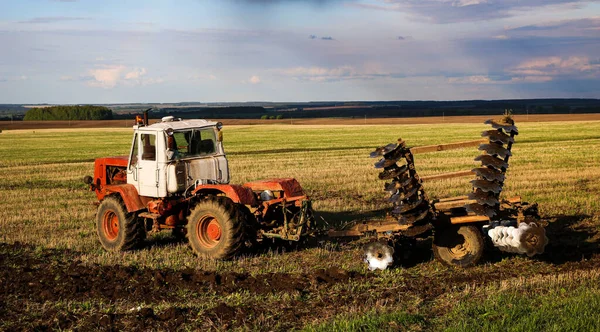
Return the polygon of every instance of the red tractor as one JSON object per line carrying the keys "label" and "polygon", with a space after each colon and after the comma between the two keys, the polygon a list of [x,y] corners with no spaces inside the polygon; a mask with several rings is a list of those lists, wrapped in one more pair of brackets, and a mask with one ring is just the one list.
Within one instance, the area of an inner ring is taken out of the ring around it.
{"label": "red tractor", "polygon": [[94,176],[85,176],[84,181],[97,195],[99,205],[96,218],[97,232],[102,246],[108,251],[122,251],[137,248],[143,242],[147,233],[170,229],[177,236],[187,235],[190,245],[199,256],[217,259],[226,259],[240,253],[246,245],[269,237],[298,242],[314,225],[311,202],[299,183],[294,178],[271,179],[247,183],[243,185],[229,184],[229,169],[222,142],[222,123],[203,120],[183,120],[170,116],[162,118],[161,122],[149,125],[146,111],[143,118],[137,117],[129,156],[100,158],[95,160]]}

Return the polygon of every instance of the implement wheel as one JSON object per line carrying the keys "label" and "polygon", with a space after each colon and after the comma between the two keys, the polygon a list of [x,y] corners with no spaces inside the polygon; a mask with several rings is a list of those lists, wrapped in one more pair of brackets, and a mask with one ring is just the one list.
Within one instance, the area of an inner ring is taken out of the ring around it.
{"label": "implement wheel", "polygon": [[124,205],[120,199],[112,196],[104,199],[100,204],[96,217],[97,231],[100,242],[107,251],[124,251],[133,249],[139,246],[143,241],[146,235],[143,223],[139,221],[135,213],[128,213]]}
{"label": "implement wheel", "polygon": [[199,256],[214,259],[228,259],[239,253],[243,247],[244,241],[244,226],[241,220],[240,209],[230,199],[223,197],[211,197],[197,203],[191,212],[188,218],[187,229],[187,236],[191,247]]}
{"label": "implement wheel", "polygon": [[481,233],[477,227],[473,226],[453,226],[443,229],[437,230],[435,234],[433,248],[434,255],[436,259],[446,265],[464,268],[475,265],[480,259],[483,253],[484,247],[484,241]]}

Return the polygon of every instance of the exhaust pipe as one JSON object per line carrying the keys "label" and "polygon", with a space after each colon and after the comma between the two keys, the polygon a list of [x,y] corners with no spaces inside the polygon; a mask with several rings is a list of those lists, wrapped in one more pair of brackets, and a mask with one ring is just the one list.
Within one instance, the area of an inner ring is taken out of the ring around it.
{"label": "exhaust pipe", "polygon": [[151,108],[148,109],[143,112],[143,120],[144,126],[148,126],[148,112],[153,109]]}

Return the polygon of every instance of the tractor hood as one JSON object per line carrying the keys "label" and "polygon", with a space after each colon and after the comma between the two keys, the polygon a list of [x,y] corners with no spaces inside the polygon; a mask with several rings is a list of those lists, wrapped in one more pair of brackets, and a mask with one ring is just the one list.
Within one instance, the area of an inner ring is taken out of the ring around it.
{"label": "tractor hood", "polygon": [[110,157],[98,158],[95,160],[96,168],[101,165],[112,166],[127,167],[129,158],[128,156],[113,156],[115,157]]}

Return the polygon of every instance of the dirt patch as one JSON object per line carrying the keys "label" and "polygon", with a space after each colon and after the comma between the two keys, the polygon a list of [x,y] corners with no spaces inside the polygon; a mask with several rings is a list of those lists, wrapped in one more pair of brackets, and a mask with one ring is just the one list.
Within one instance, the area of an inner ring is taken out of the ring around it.
{"label": "dirt patch", "polygon": [[[587,259],[569,261],[556,265],[545,261],[543,255],[526,263],[518,262],[511,266],[493,266],[463,270],[449,270],[445,273],[428,276],[414,269],[393,284],[381,279],[379,273],[360,273],[333,267],[300,274],[270,273],[255,275],[240,273],[219,273],[197,270],[162,270],[117,266],[84,265],[76,260],[80,253],[15,244],[0,244],[0,304],[11,303],[0,307],[0,321],[7,322],[0,328],[34,330],[63,329],[90,330],[143,330],[154,329],[175,330],[183,328],[200,329],[212,328],[221,329],[267,325],[279,329],[301,328],[308,322],[323,318],[324,313],[339,313],[343,308],[368,307],[385,302],[387,306],[400,305],[404,298],[418,297],[424,301],[432,301],[450,292],[459,292],[467,286],[482,285],[512,278],[544,275],[579,270],[596,270],[600,268],[600,253],[584,252]],[[217,299],[239,292],[263,295],[276,294],[271,303],[256,302],[234,305],[218,299],[206,310],[173,305],[159,310],[150,308],[153,304],[176,303],[182,299],[182,294],[188,294],[190,301],[206,301],[205,294],[215,294]],[[124,312],[99,312],[92,310],[56,310],[51,303],[64,303],[69,301],[115,303],[125,303],[133,308]],[[371,290],[362,292],[351,291],[352,287],[333,287],[339,284],[345,284],[367,283]],[[43,310],[34,315],[25,315],[22,310],[24,304],[37,305]],[[526,270],[519,264],[528,264]]]}
{"label": "dirt patch", "polygon": [[139,269],[135,267],[90,265],[85,265],[73,259],[77,253],[46,249],[39,251],[32,247],[16,243],[11,245],[0,244],[0,261],[4,267],[0,272],[0,297],[16,294],[27,294],[28,300],[38,302],[64,300],[81,300],[97,298],[113,301],[126,299],[130,301],[153,303],[172,299],[174,289],[199,293],[214,292],[221,294],[244,291],[259,294],[301,291],[317,287],[330,286],[337,283],[364,278],[362,274],[344,271],[336,268],[318,270],[313,273],[303,274],[267,273],[255,276],[242,273],[218,273],[189,269],[180,271],[168,270]]}

